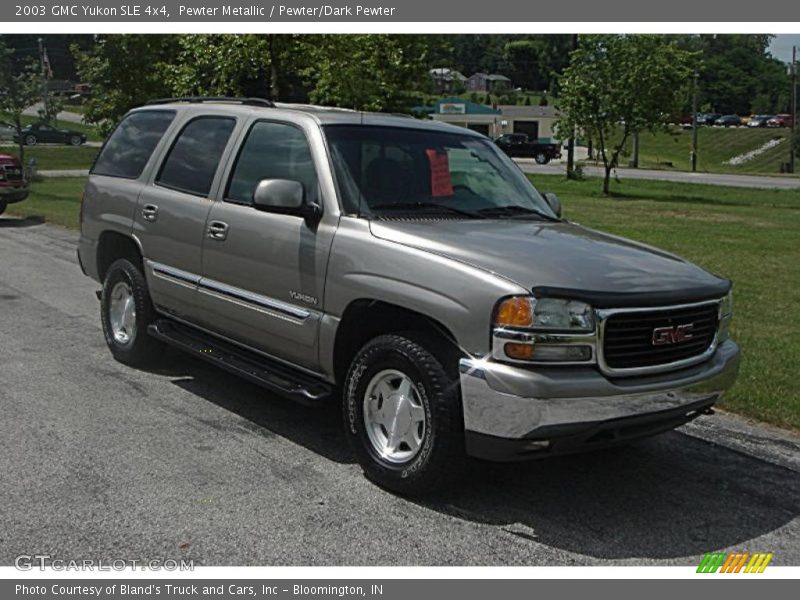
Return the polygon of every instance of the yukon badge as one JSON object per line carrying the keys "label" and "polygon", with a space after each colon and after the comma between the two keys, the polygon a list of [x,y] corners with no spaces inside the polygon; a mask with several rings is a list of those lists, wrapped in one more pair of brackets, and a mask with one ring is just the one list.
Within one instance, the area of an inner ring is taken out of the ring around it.
{"label": "yukon badge", "polygon": [[655,328],[652,335],[652,345],[656,346],[680,343],[691,340],[693,336],[692,332],[693,328],[693,323]]}
{"label": "yukon badge", "polygon": [[316,297],[306,294],[292,290],[288,291],[290,296],[293,300],[303,302],[308,304],[317,305],[319,300]]}

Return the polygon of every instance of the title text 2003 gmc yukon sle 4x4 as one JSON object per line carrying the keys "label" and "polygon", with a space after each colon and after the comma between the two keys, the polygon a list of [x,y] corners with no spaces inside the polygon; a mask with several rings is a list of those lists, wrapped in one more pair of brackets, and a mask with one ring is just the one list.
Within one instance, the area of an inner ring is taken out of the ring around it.
{"label": "title text 2003 gmc yukon sle 4x4", "polygon": [[106,341],[116,359],[131,365],[156,360],[163,343],[177,346],[284,396],[312,404],[342,399],[345,431],[368,478],[399,493],[422,493],[457,474],[465,456],[510,460],[594,449],[671,429],[708,410],[735,380],[740,352],[729,336],[731,283],[665,252],[562,220],[557,197],[539,193],[515,165],[485,137],[457,127],[406,118],[248,100],[181,99],[153,103],[130,112],[111,135],[90,172],[82,207],[79,255],[83,271],[102,284],[101,313]]}

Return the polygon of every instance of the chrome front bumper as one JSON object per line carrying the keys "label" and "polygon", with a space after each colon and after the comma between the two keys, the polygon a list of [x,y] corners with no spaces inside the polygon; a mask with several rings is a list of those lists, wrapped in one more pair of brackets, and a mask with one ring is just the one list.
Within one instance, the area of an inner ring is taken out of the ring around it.
{"label": "chrome front bumper", "polygon": [[705,362],[676,372],[636,377],[609,379],[591,367],[539,367],[532,369],[486,360],[464,359],[460,360],[460,378],[468,453],[475,456],[500,460],[513,459],[557,451],[577,451],[624,441],[673,428],[695,417],[715,403],[734,382],[738,371],[740,353],[737,345],[729,340],[719,345],[714,354]]}

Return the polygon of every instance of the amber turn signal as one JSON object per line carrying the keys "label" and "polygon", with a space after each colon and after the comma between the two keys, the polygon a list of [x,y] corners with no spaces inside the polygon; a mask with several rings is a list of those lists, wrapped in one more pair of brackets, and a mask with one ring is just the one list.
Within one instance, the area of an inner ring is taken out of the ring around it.
{"label": "amber turn signal", "polygon": [[504,350],[505,354],[510,358],[520,360],[529,360],[533,357],[534,351],[534,345],[530,344],[510,343],[505,343]]}
{"label": "amber turn signal", "polygon": [[505,300],[499,305],[496,315],[495,324],[500,326],[515,327],[530,327],[533,323],[533,309],[531,299],[527,297],[512,297]]}

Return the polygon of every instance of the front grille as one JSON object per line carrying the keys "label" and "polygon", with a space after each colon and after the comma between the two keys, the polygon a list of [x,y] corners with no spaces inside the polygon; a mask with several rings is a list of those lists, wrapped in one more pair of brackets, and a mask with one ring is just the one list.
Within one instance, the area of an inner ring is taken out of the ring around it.
{"label": "front grille", "polygon": [[13,165],[3,165],[3,168],[6,180],[11,181],[21,181],[23,178],[22,169]]}
{"label": "front grille", "polygon": [[[610,315],[605,322],[603,344],[605,364],[612,369],[625,369],[645,367],[653,367],[687,359],[703,354],[712,344],[716,334],[718,322],[718,303],[713,303],[694,307],[635,312],[621,312]],[[654,329],[692,324],[691,339],[658,345],[653,344]]]}

